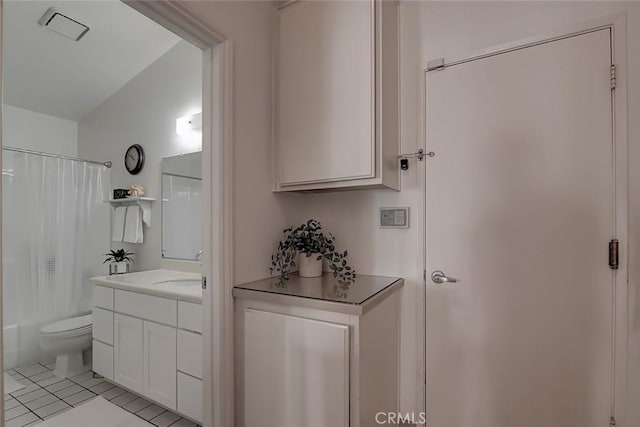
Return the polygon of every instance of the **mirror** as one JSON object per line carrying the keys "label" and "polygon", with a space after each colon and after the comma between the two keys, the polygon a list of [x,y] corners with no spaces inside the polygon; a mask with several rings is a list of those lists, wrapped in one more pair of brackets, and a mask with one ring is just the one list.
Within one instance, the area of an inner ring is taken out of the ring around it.
{"label": "mirror", "polygon": [[202,157],[201,152],[187,154],[163,158],[161,163],[162,179],[162,258],[199,261],[202,249]]}

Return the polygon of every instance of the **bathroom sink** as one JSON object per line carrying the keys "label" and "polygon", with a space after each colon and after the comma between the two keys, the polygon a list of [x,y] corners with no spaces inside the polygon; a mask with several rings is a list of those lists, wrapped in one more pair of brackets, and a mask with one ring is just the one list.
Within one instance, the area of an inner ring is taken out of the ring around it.
{"label": "bathroom sink", "polygon": [[201,286],[201,279],[178,279],[176,280],[167,280],[155,282],[154,285],[160,285],[171,286],[182,287]]}

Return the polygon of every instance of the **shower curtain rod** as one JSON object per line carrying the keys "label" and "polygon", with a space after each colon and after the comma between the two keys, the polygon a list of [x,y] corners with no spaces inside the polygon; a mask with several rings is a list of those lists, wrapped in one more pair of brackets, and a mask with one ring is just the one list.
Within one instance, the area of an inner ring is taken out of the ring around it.
{"label": "shower curtain rod", "polygon": [[3,150],[18,152],[43,156],[48,157],[64,159],[69,160],[89,163],[101,165],[111,169],[113,163],[110,161],[103,162],[83,159],[67,156],[41,152],[25,149],[10,147],[2,147]]}

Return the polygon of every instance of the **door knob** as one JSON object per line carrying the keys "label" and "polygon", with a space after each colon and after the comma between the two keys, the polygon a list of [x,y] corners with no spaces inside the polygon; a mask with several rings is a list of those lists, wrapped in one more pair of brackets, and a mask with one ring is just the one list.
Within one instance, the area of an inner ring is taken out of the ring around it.
{"label": "door knob", "polygon": [[437,270],[432,273],[431,278],[433,282],[437,284],[446,283],[455,283],[459,282],[459,280],[455,278],[446,276],[442,271],[438,270]]}

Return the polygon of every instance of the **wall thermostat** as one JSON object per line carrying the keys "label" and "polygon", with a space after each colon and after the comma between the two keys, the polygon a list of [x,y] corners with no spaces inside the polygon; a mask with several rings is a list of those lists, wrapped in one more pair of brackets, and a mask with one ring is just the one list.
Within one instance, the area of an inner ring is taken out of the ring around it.
{"label": "wall thermostat", "polygon": [[379,214],[380,228],[409,228],[409,207],[394,207],[386,208],[379,208]]}

